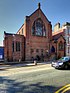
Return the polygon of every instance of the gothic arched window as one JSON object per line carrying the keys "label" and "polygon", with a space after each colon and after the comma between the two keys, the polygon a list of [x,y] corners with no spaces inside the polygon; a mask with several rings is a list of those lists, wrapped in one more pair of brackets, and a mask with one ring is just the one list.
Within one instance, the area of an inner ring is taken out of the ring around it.
{"label": "gothic arched window", "polygon": [[46,30],[45,26],[43,22],[39,17],[36,21],[34,21],[32,28],[32,35],[39,36],[46,36]]}
{"label": "gothic arched window", "polygon": [[64,49],[64,45],[62,41],[60,41],[59,46],[59,50],[63,50]]}

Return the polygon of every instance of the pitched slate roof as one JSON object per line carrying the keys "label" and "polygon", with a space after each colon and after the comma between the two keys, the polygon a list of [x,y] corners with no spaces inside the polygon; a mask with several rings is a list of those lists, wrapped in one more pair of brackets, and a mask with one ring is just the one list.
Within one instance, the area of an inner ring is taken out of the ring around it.
{"label": "pitched slate roof", "polygon": [[23,36],[23,35],[11,33],[6,33],[4,30],[4,35],[14,35]]}
{"label": "pitched slate roof", "polygon": [[32,13],[29,17],[33,15],[35,13],[40,10],[47,20],[49,22],[50,22],[45,15],[41,9],[42,8],[38,8],[37,10]]}
{"label": "pitched slate roof", "polygon": [[65,40],[63,36],[64,32],[62,32],[57,34],[53,36],[52,35],[52,40],[57,40],[62,36],[63,39]]}

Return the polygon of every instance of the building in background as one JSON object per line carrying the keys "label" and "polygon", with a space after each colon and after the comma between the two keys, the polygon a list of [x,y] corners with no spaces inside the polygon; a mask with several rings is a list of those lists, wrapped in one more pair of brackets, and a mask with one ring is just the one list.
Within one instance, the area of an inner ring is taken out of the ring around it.
{"label": "building in background", "polygon": [[66,55],[69,56],[70,56],[70,23],[66,22],[67,23],[63,24],[62,29],[64,29],[64,35],[65,33],[64,37],[66,41]]}
{"label": "building in background", "polygon": [[62,35],[64,37],[65,41],[65,52],[66,56],[70,56],[70,23],[68,22],[67,22],[63,24],[61,28],[60,25],[60,23],[57,23],[54,27],[54,31],[52,33],[53,38],[54,36],[58,36]]}

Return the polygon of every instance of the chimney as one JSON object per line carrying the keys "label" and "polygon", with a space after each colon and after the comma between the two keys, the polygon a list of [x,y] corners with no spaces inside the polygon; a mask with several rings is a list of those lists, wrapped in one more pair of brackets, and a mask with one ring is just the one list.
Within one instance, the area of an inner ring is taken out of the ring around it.
{"label": "chimney", "polygon": [[58,31],[60,27],[60,23],[58,23],[60,22],[56,23],[54,27],[54,31]]}

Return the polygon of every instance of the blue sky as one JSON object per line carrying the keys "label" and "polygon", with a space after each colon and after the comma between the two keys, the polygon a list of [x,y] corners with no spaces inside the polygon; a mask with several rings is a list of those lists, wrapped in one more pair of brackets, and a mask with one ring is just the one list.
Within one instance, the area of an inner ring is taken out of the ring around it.
{"label": "blue sky", "polygon": [[41,8],[44,13],[48,19],[50,21],[51,21],[53,27],[58,21],[59,23],[60,21],[61,25],[66,22],[70,22],[70,0],[0,0],[0,46],[4,45],[3,44],[4,31],[8,32],[9,33],[16,33],[21,26],[24,22],[25,16],[27,16],[34,12],[38,7],[38,3],[40,2],[41,4]]}

